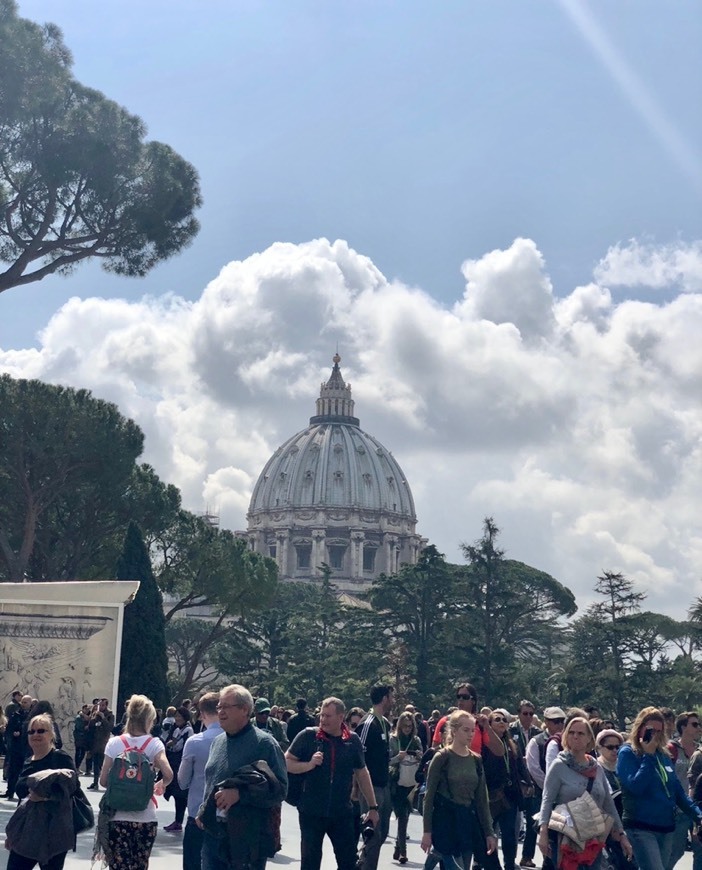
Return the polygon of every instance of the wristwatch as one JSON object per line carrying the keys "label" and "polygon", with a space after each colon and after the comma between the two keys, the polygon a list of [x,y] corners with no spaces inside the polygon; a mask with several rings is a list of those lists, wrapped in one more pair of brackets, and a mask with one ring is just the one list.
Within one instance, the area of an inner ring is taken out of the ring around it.
{"label": "wristwatch", "polygon": [[377,811],[378,809],[378,805],[373,805],[375,806],[369,806],[368,809],[370,811]]}

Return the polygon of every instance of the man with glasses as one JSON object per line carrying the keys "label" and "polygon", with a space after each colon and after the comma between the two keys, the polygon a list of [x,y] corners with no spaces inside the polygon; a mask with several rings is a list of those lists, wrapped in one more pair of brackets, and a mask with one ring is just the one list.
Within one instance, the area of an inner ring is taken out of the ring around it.
{"label": "man with glasses", "polygon": [[[230,777],[244,767],[260,760],[266,761],[281,785],[283,798],[287,791],[287,775],[284,757],[279,745],[271,734],[253,726],[251,720],[254,704],[251,694],[244,686],[233,684],[222,689],[217,707],[218,719],[224,733],[213,739],[205,771],[205,782],[203,802],[198,813],[198,824],[201,828],[204,809],[213,793],[218,816],[226,821],[228,812],[241,801],[242,807],[250,812],[253,808],[242,796],[238,788],[216,788],[217,784]],[[220,850],[221,839],[205,829],[202,851],[202,870],[228,870],[230,864]],[[250,863],[250,870],[264,870],[268,853],[260,844],[270,836],[270,809],[261,808],[257,826],[260,832],[258,857]]]}
{"label": "man with glasses", "polygon": [[[536,850],[536,829],[533,823],[533,816],[540,808],[540,799],[537,800],[534,784],[531,782],[531,786],[523,797],[523,812],[525,819],[525,832],[521,858],[519,863],[521,867],[535,868],[534,858]],[[535,707],[531,701],[525,699],[520,702],[518,716],[518,720],[510,726],[509,731],[510,735],[516,744],[522,757],[526,758],[526,750],[530,740],[540,734],[540,730],[533,724],[535,713]]]}
{"label": "man with glasses", "polygon": [[[546,754],[549,741],[563,730],[566,717],[565,713],[560,707],[549,707],[544,710],[544,717],[545,730],[534,737],[528,743],[525,756],[527,768],[535,786],[535,793],[534,798],[540,807],[542,796],[547,766],[546,761]],[[542,867],[548,870],[554,867],[550,858],[544,857]]]}
{"label": "man with glasses", "polygon": [[[480,755],[484,746],[489,747],[494,754],[500,756],[504,755],[504,748],[501,740],[490,727],[488,716],[477,712],[477,692],[474,686],[466,681],[461,681],[455,686],[457,708],[474,716],[476,723],[476,727],[470,749]],[[444,716],[438,721],[433,733],[432,745],[437,748],[441,746],[448,716]]]}
{"label": "man with glasses", "polygon": [[[689,781],[689,776],[694,755],[699,746],[700,734],[700,717],[695,711],[689,711],[681,714],[677,717],[675,724],[677,735],[669,742],[667,747],[672,759],[677,777],[686,793],[690,790]],[[692,824],[688,816],[678,809],[676,817],[676,827],[672,837],[672,845],[667,870],[671,870],[685,853],[688,836]],[[694,863],[698,864],[702,856],[702,845],[697,838],[693,836],[692,841],[694,855]]]}

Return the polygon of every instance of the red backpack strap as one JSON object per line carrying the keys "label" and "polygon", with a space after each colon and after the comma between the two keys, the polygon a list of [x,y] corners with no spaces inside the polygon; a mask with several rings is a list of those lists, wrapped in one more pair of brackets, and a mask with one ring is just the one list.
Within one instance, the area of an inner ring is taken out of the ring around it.
{"label": "red backpack strap", "polygon": [[120,735],[120,738],[124,745],[126,750],[130,750],[131,748],[127,740],[124,736],[125,735]]}
{"label": "red backpack strap", "polygon": [[147,740],[141,746],[139,751],[144,752],[147,746],[152,742],[153,738],[153,736],[149,736]]}

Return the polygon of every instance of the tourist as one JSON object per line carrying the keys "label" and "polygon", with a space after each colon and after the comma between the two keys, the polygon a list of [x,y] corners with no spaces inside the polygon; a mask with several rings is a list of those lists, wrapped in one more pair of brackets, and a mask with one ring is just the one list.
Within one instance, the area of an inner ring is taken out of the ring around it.
{"label": "tourist", "polygon": [[2,797],[9,800],[13,799],[17,781],[25,760],[26,727],[29,715],[29,710],[32,704],[32,699],[30,695],[23,695],[20,700],[20,705],[9,717],[6,732],[8,743],[8,762],[6,767],[7,781],[7,791]]}
{"label": "tourist", "polygon": [[[112,810],[102,803],[96,838],[96,850],[103,854],[111,870],[147,870],[152,847],[157,833],[156,800],[152,798],[143,811]],[[173,779],[173,773],[167,759],[164,745],[160,739],[150,735],[156,716],[156,711],[150,699],[143,695],[132,695],[128,702],[125,732],[120,736],[111,736],[104,750],[104,760],[99,776],[99,782],[103,787],[107,787],[110,770],[114,762],[125,750],[125,743],[142,751],[150,763],[161,775],[154,788],[154,797],[162,795]]]}
{"label": "tourist", "polygon": [[[28,814],[23,827],[15,831],[11,819],[8,824],[6,834],[10,851],[7,866],[8,870],[30,870],[39,862],[43,870],[59,870],[63,867],[67,851],[75,847],[75,835],[73,823],[72,796],[78,787],[78,778],[73,760],[69,754],[55,746],[54,721],[48,713],[40,713],[29,720],[27,732],[30,754],[23,766],[16,784],[17,795],[21,800],[28,797],[29,801],[20,805],[14,818],[21,814]],[[51,770],[71,771],[71,776],[62,775],[34,784],[31,779],[34,774]]]}
{"label": "tourist", "polygon": [[[350,802],[353,783],[357,782],[368,804],[373,807],[374,795],[372,783],[365,764],[363,747],[357,734],[350,730],[344,721],[345,707],[340,699],[331,697],[322,701],[319,728],[309,727],[297,735],[285,756],[288,773],[303,775],[301,796],[298,805],[301,840],[301,870],[320,870],[324,836],[328,836],[333,846],[338,870],[355,870],[357,859],[357,833]],[[372,808],[368,814],[369,821],[375,825],[379,819],[376,808]]]}
{"label": "tourist", "polygon": [[408,820],[412,809],[409,797],[416,787],[415,774],[419,766],[419,762],[423,754],[421,742],[416,732],[416,724],[413,712],[405,711],[399,716],[390,740],[390,776],[392,807],[397,819],[397,837],[393,860],[398,860],[401,865],[408,862],[406,847]]}
{"label": "tourist", "polygon": [[[540,809],[541,789],[537,789],[533,779],[529,773],[527,784],[523,790],[523,797],[522,808],[525,830],[521,858],[519,862],[520,866],[526,868],[536,868],[534,860],[536,849],[536,830],[533,820],[533,815]],[[532,739],[540,734],[540,730],[535,724],[535,706],[529,699],[523,699],[519,705],[517,720],[509,728],[509,732],[517,747],[522,758],[526,759],[527,746]]]}
{"label": "tourist", "polygon": [[[555,866],[560,866],[563,858],[559,851],[570,847],[556,836],[549,837],[549,823],[554,807],[573,801],[588,791],[601,813],[612,818],[612,836],[619,841],[626,856],[631,857],[631,844],[623,830],[622,823],[613,801],[606,776],[602,768],[591,754],[595,745],[594,736],[587,717],[572,717],[565,727],[562,736],[562,749],[553,762],[547,769],[539,818],[539,847],[543,855],[550,858]],[[598,853],[593,861],[591,854],[581,862],[597,870],[602,866],[603,836]],[[578,852],[572,855],[572,862],[577,863]]]}
{"label": "tourist", "polygon": [[176,711],[173,724],[164,740],[168,762],[173,772],[173,779],[163,795],[168,800],[173,797],[175,805],[175,820],[168,825],[164,826],[164,830],[170,833],[181,832],[188,801],[187,791],[180,787],[177,775],[186,743],[193,735],[193,729],[190,723],[190,711],[186,706],[180,706]]}
{"label": "tourist", "polygon": [[[698,748],[700,736],[700,717],[695,711],[688,711],[677,716],[675,726],[677,735],[668,744],[667,748],[673,761],[676,775],[684,791],[689,794],[689,775],[693,757]],[[676,817],[676,823],[667,870],[671,870],[684,855],[692,823],[689,817],[684,812],[679,812]],[[702,852],[702,845],[695,836],[692,840],[693,852]],[[699,863],[701,855],[696,859]]]}
{"label": "tourist", "polygon": [[187,801],[188,817],[183,838],[183,870],[200,870],[202,845],[204,833],[196,823],[196,817],[203,800],[205,783],[205,769],[213,739],[224,732],[218,720],[217,706],[220,697],[217,693],[211,692],[203,695],[198,702],[199,714],[203,730],[186,741],[177,775],[179,786],[188,794]]}
{"label": "tourist", "polygon": [[[244,686],[233,684],[221,689],[217,709],[220,723],[225,733],[218,736],[212,741],[209,758],[205,770],[205,784],[203,804],[198,814],[198,823],[204,831],[202,858],[202,870],[229,870],[230,863],[225,848],[235,849],[239,860],[253,870],[263,870],[267,860],[274,853],[276,846],[274,833],[271,829],[272,810],[279,809],[287,789],[287,775],[285,762],[280,746],[268,731],[254,727],[251,720],[254,704],[251,694]],[[279,799],[275,808],[259,806],[248,800],[240,802],[241,793],[245,786],[219,787],[220,783],[237,775],[241,769],[259,760],[266,761],[278,785]],[[254,841],[250,838],[234,844],[220,838],[221,818],[229,820],[230,814],[233,830],[241,820],[248,825],[249,831],[256,829],[258,836]]]}
{"label": "tourist", "polygon": [[389,749],[390,723],[386,717],[390,714],[394,701],[394,691],[391,685],[379,685],[371,688],[370,695],[372,709],[358,726],[356,732],[359,736],[365,751],[365,760],[374,790],[374,801],[372,805],[361,796],[361,811],[367,812],[374,806],[380,815],[372,838],[364,845],[363,870],[376,870],[381,847],[387,838],[392,807],[389,783]]}
{"label": "tourist", "polygon": [[529,782],[529,775],[523,760],[516,745],[508,733],[509,715],[506,710],[494,709],[489,719],[490,725],[501,741],[503,751],[499,754],[495,752],[490,744],[484,746],[481,752],[488,792],[488,797],[493,827],[495,831],[499,828],[505,870],[515,870],[515,865],[517,850],[517,814],[522,802],[521,787]]}
{"label": "tourist", "polygon": [[99,791],[98,780],[100,776],[105,756],[105,748],[112,735],[112,731],[115,725],[115,717],[113,712],[108,708],[108,698],[101,698],[91,712],[88,729],[89,743],[91,749],[93,782],[87,789]]}
{"label": "tourist", "polygon": [[488,858],[496,853],[496,843],[489,809],[487,787],[481,759],[471,748],[476,727],[476,719],[469,713],[458,709],[448,718],[445,738],[446,746],[437,750],[429,765],[424,803],[422,849],[442,861],[445,870],[456,870],[460,867],[470,868],[472,856],[483,867],[495,865]]}
{"label": "tourist", "polygon": [[307,711],[307,700],[304,698],[298,698],[296,702],[296,712],[289,719],[287,725],[287,737],[291,744],[297,734],[308,727],[312,727],[316,724],[314,718]]}
{"label": "tourist", "polygon": [[680,810],[694,822],[702,823],[702,811],[693,804],[677,777],[668,751],[664,714],[656,707],[646,707],[639,712],[631,727],[629,742],[619,751],[616,771],[621,783],[624,810],[623,823],[631,841],[635,858],[640,870],[668,870],[676,823],[676,811]]}
{"label": "tourist", "polygon": [[[622,735],[614,729],[603,729],[595,736],[596,748],[598,755],[597,760],[603,770],[613,796],[614,804],[621,818],[623,814],[623,807],[621,793],[621,784],[616,773],[616,765],[619,751],[624,743]],[[619,842],[610,834],[607,839],[606,844],[610,862],[616,870],[629,870],[630,866]]]}

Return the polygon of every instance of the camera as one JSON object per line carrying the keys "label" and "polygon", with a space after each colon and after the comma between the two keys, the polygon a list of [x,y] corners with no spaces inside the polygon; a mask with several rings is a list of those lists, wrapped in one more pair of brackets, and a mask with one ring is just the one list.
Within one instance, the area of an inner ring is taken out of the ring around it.
{"label": "camera", "polygon": [[642,738],[642,742],[646,743],[650,743],[653,737],[654,732],[654,728],[647,728],[644,732]]}
{"label": "camera", "polygon": [[366,820],[362,825],[361,830],[361,837],[364,843],[368,843],[373,837],[375,832],[374,824],[370,820]]}

